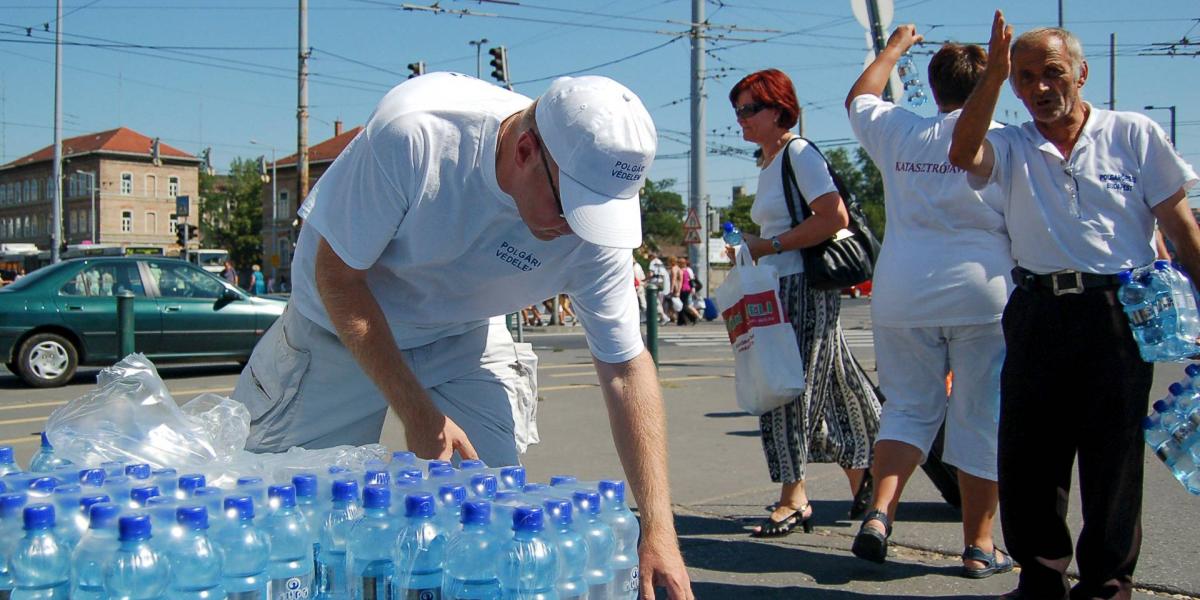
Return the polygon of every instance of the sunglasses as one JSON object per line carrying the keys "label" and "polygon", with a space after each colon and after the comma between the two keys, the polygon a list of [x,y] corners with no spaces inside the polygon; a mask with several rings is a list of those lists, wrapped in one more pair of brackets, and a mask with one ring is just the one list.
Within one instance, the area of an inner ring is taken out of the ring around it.
{"label": "sunglasses", "polygon": [[560,216],[565,218],[565,212],[557,186],[555,185],[545,156],[547,152],[543,142],[536,130],[532,132],[539,146],[540,152],[540,157],[547,177],[548,183],[553,193]]}
{"label": "sunglasses", "polygon": [[767,108],[767,104],[760,102],[755,102],[734,107],[736,117],[741,118],[748,118]]}

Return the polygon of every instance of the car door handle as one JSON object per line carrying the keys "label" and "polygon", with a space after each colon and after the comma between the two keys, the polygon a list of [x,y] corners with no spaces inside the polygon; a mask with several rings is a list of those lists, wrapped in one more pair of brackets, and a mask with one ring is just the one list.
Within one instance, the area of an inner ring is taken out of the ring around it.
{"label": "car door handle", "polygon": [[170,306],[164,307],[164,312],[178,312],[182,310],[182,307],[178,305],[173,305],[175,306]]}
{"label": "car door handle", "polygon": [[67,305],[66,307],[68,311],[82,311],[83,307],[79,305]]}

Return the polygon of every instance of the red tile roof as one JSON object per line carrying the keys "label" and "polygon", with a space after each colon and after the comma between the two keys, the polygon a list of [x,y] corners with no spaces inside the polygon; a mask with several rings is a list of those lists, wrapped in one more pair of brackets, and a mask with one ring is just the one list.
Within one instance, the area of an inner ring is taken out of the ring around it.
{"label": "red tile roof", "polygon": [[[363,128],[359,126],[309,147],[309,164],[325,161],[333,161]],[[278,167],[293,166],[299,161],[296,153],[277,160]]]}
{"label": "red tile roof", "polygon": [[[62,143],[64,157],[92,152],[106,152],[140,154],[149,156],[151,152],[152,138],[125,127],[120,127],[115,129],[64,139]],[[17,166],[53,160],[54,146],[49,145],[33,153],[15,160],[3,166]],[[196,159],[195,156],[160,142],[160,156],[171,157]]]}

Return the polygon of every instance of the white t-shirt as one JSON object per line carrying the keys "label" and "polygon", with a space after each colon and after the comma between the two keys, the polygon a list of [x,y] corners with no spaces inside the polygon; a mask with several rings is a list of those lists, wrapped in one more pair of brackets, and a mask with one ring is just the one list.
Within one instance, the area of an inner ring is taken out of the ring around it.
{"label": "white t-shirt", "polygon": [[[759,225],[761,237],[768,239],[786,232],[792,228],[791,218],[787,206],[782,183],[782,151],[760,171],[757,188],[750,215],[753,222]],[[787,147],[791,157],[791,165],[798,185],[807,203],[827,193],[838,191],[820,154],[803,139],[796,139]],[[780,277],[803,272],[803,257],[798,249],[775,254],[764,255],[757,260],[758,264],[776,266]],[[793,189],[797,221],[803,221],[803,211]]]}
{"label": "white t-shirt", "polygon": [[320,235],[351,268],[368,270],[367,282],[387,318],[395,340],[402,349],[412,348],[483,325],[491,317],[513,312],[564,291],[571,296],[594,357],[609,364],[629,360],[643,351],[630,250],[599,247],[571,234],[548,242],[535,239],[520,216],[513,199],[500,189],[496,176],[496,147],[501,120],[530,105],[531,99],[467,76],[437,72],[413,79],[394,88],[383,98],[365,127],[315,185],[301,212],[308,215],[295,251],[293,305],[304,315],[329,331],[334,329],[315,288],[314,263]]}
{"label": "white t-shirt", "polygon": [[1013,266],[999,190],[974,191],[967,183],[965,172],[950,164],[946,158],[960,111],[924,118],[870,94],[854,98],[849,113],[853,131],[880,171],[884,187],[886,223],[883,245],[873,280],[872,320],[888,327],[919,327],[981,324],[999,321],[1011,289],[1010,272]]}
{"label": "white t-shirt", "polygon": [[1043,274],[1066,269],[1099,274],[1112,274],[1151,262],[1155,256],[1153,233],[1155,219],[1150,209],[1182,189],[1186,190],[1198,181],[1195,171],[1175,151],[1159,126],[1148,117],[1136,113],[1101,110],[1089,104],[1090,113],[1070,156],[1065,158],[1037,129],[1033,122],[991,130],[987,135],[996,159],[989,180],[970,176],[970,184],[979,188],[996,183],[1007,201],[1005,215],[1012,242],[1012,254],[1020,267]]}

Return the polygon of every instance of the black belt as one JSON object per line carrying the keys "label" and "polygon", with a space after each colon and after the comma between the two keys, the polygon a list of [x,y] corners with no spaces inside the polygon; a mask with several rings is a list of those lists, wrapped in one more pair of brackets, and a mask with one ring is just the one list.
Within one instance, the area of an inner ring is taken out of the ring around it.
{"label": "black belt", "polygon": [[1011,273],[1015,285],[1027,291],[1037,291],[1050,292],[1057,296],[1072,294],[1080,294],[1091,291],[1097,291],[1110,290],[1121,285],[1118,275],[1109,275],[1086,273],[1076,271],[1066,270],[1048,274],[1038,274],[1020,267],[1015,267]]}

